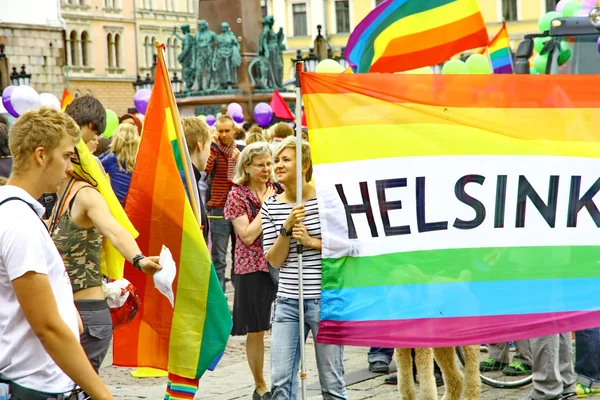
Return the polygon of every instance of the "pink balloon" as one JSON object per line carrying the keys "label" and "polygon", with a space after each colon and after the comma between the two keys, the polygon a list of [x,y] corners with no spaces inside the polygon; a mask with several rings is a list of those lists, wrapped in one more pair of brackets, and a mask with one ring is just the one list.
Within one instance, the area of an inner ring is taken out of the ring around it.
{"label": "pink balloon", "polygon": [[562,12],[564,5],[568,2],[572,0],[560,0],[557,4],[555,10],[556,11],[562,14]]}
{"label": "pink balloon", "polygon": [[229,116],[233,117],[236,113],[240,113],[243,114],[243,110],[241,105],[239,103],[233,102],[228,105],[227,112],[229,115]]}
{"label": "pink balloon", "polygon": [[585,11],[588,13],[592,8],[596,7],[596,4],[598,0],[581,0],[582,8],[584,9],[581,11]]}

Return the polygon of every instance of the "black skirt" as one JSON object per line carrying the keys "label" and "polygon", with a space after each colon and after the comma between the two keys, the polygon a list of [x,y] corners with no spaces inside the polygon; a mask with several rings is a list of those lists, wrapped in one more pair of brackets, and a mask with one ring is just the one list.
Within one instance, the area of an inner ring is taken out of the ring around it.
{"label": "black skirt", "polygon": [[270,321],[271,305],[275,298],[277,289],[273,283],[269,273],[263,272],[255,272],[253,273],[236,275],[236,281],[234,297],[233,314],[233,322],[232,335],[236,336],[265,331],[270,330]]}

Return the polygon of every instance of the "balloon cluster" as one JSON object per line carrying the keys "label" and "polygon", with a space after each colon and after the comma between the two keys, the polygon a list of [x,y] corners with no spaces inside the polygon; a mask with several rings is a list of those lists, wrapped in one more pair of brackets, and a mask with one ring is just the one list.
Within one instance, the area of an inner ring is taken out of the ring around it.
{"label": "balloon cluster", "polygon": [[28,111],[32,110],[36,110],[42,107],[49,107],[60,111],[61,107],[60,102],[56,96],[50,93],[43,93],[39,94],[31,87],[27,85],[15,86],[12,85],[5,88],[2,94],[2,103],[7,112],[12,116],[16,118]]}
{"label": "balloon cluster", "polygon": [[[588,16],[591,9],[595,7],[597,0],[560,0],[557,4],[555,10],[547,13],[540,17],[538,22],[538,26],[540,33],[544,33],[550,29],[552,20],[563,17],[584,16]],[[549,37],[540,37],[534,39],[534,49],[538,54],[534,59],[531,73],[544,73],[547,68],[549,54],[548,50],[544,51],[546,46],[551,38]],[[558,64],[562,65],[570,59],[572,54],[571,45],[563,39],[560,44]]]}
{"label": "balloon cluster", "polygon": [[481,54],[473,54],[464,61],[457,59],[453,59],[448,61],[443,65],[441,73],[444,74],[493,74],[492,69],[489,61],[487,57]]}

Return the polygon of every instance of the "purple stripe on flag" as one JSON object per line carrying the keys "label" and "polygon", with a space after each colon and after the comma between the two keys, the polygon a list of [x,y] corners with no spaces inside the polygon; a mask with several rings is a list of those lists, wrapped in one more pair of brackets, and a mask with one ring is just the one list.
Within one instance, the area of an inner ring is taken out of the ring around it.
{"label": "purple stripe on flag", "polygon": [[[321,320],[316,342],[323,343],[370,347],[393,348],[409,348],[446,347],[462,345],[474,345],[484,343],[498,343],[579,330],[600,326],[600,311],[572,311],[574,312],[509,315],[492,316],[395,320],[363,321],[341,321]],[[444,336],[438,333],[444,331]]]}
{"label": "purple stripe on flag", "polygon": [[513,68],[511,64],[509,64],[496,68],[494,68],[494,74],[509,74],[513,73]]}
{"label": "purple stripe on flag", "polygon": [[354,29],[353,33],[350,37],[348,42],[346,46],[346,54],[350,54],[355,45],[358,40],[362,35],[366,29],[370,27],[377,18],[392,2],[392,0],[387,0],[382,3],[378,6],[361,21],[358,26]]}

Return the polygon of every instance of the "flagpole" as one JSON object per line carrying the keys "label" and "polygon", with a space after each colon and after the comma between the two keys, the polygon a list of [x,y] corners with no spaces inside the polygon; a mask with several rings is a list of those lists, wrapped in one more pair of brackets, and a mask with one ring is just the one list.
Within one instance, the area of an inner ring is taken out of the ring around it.
{"label": "flagpole", "polygon": [[491,70],[492,75],[494,72],[493,64],[491,60],[491,57],[489,51],[489,47],[487,46],[484,48],[486,49],[486,53]]}
{"label": "flagpole", "polygon": [[[296,205],[302,204],[303,194],[302,190],[304,181],[302,159],[302,99],[300,81],[300,75],[303,69],[302,61],[296,64],[296,83],[295,87],[296,101],[296,174]],[[299,308],[300,355],[301,359],[300,368],[301,396],[302,400],[306,400],[307,396],[306,378],[305,351],[304,309],[303,276],[303,246],[297,243],[298,267]]]}
{"label": "flagpole", "polygon": [[199,202],[199,198],[197,186],[191,178],[190,172],[191,168],[191,160],[186,143],[177,106],[168,73],[168,70],[164,58],[164,45],[156,40],[155,45],[157,49],[158,58],[157,62],[161,65],[162,76],[156,78],[163,80],[167,95],[170,111],[173,119],[175,131],[180,152],[184,159],[182,161],[186,184],[187,185],[190,203],[196,220],[200,223]]}

